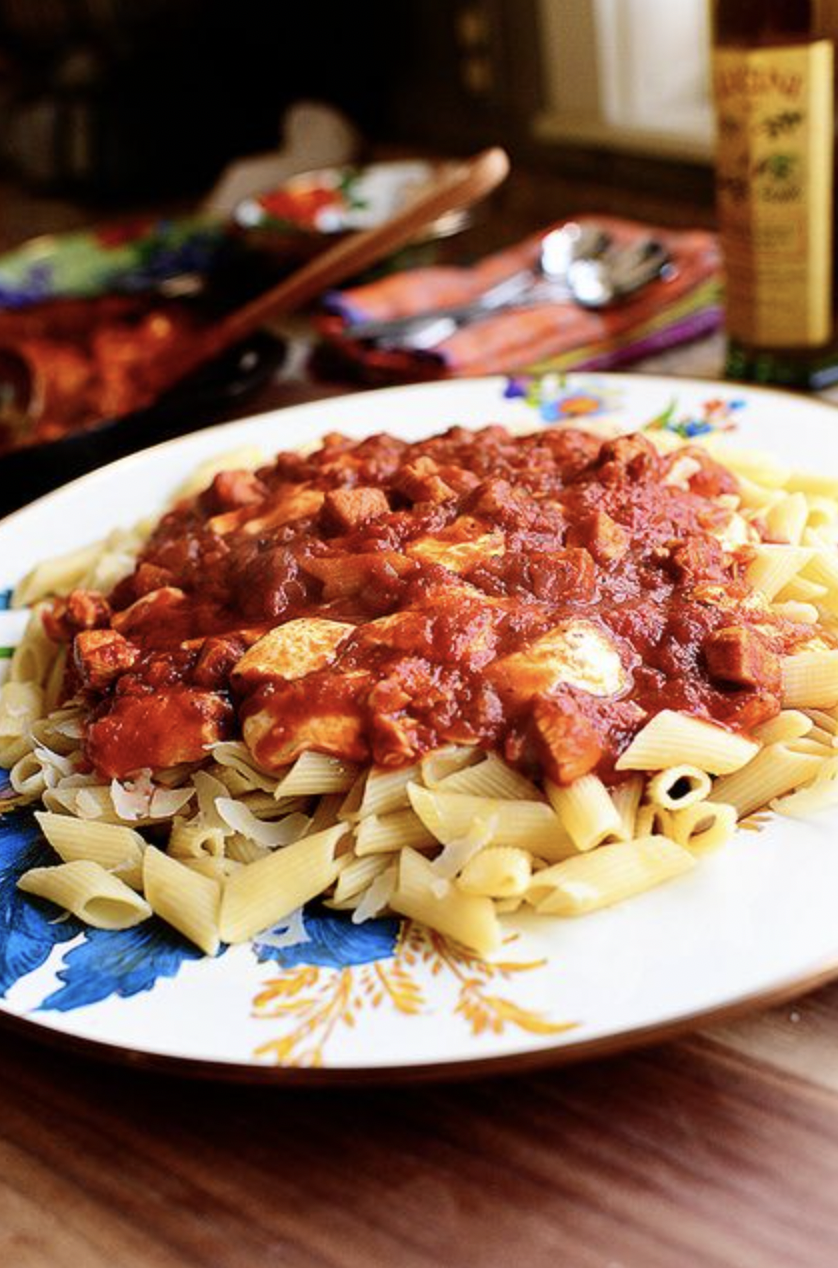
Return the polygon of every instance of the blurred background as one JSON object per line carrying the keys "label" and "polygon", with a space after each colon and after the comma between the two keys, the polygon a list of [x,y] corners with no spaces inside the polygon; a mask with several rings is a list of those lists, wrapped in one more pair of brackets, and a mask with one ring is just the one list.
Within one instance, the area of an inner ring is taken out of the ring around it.
{"label": "blurred background", "polygon": [[[714,228],[713,134],[707,0],[442,0],[264,3],[253,0],[0,0],[0,460],[3,464],[2,509],[131,450],[190,428],[350,388],[461,375],[619,368],[683,345],[697,348],[698,358],[678,361],[681,371],[712,374],[720,368],[720,273]],[[359,275],[345,276],[303,312],[261,325],[193,381],[184,375],[213,325],[355,230],[380,224],[446,170],[446,163],[500,145],[511,158],[511,176],[480,206],[440,220]],[[567,294],[537,295],[542,245],[552,227],[588,216],[593,236],[614,246],[614,259],[637,259],[646,281],[631,299],[599,314],[569,301]],[[365,316],[397,318],[491,295],[492,283],[523,272],[531,281],[515,311],[477,314],[432,343],[426,330],[368,340],[360,331]]]}
{"label": "blurred background", "polygon": [[663,187],[710,204],[712,139],[706,0],[683,0],[664,6],[648,0],[379,0],[359,3],[260,4],[257,0],[0,0],[0,158],[4,178],[41,195],[70,197],[113,208],[151,199],[200,197],[232,160],[281,145],[281,119],[293,101],[314,99],[337,108],[357,130],[363,146],[460,154],[490,143],[502,143],[518,161],[626,188]]}

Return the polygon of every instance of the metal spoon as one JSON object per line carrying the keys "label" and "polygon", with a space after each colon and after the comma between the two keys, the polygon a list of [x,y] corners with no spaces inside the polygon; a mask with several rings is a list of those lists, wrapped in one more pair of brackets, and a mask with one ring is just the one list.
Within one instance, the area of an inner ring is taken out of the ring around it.
{"label": "metal spoon", "polygon": [[354,339],[372,340],[383,347],[417,350],[431,349],[461,326],[495,313],[535,303],[573,298],[568,282],[569,271],[574,262],[600,257],[611,245],[610,235],[596,225],[581,225],[571,222],[547,234],[542,241],[537,265],[503,279],[474,300],[464,304],[427,311],[402,318],[353,323],[346,332]]}
{"label": "metal spoon", "polygon": [[596,259],[577,259],[569,266],[567,278],[569,288],[575,301],[582,307],[598,310],[620,301],[660,276],[667,268],[671,268],[669,255],[666,249],[659,241],[649,238],[626,247],[614,247]]}

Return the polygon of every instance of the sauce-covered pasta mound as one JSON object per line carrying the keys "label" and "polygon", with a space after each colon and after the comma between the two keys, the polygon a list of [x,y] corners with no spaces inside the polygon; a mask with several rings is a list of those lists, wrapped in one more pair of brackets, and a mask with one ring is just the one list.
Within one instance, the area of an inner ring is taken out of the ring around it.
{"label": "sauce-covered pasta mound", "polygon": [[757,455],[729,450],[725,467],[706,448],[638,434],[609,439],[563,428],[516,436],[491,426],[410,443],[383,434],[358,442],[333,434],[312,454],[281,453],[272,465],[203,475],[152,530],[111,534],[105,543],[38,566],[19,586],[15,600],[35,607],[0,694],[0,759],[20,795],[43,804],[37,820],[61,863],[27,872],[18,884],[99,927],[124,928],[157,914],[207,952],[256,936],[316,897],[362,921],[389,911],[424,923],[483,955],[499,948],[499,916],[522,908],[562,916],[586,914],[684,873],[758,807],[802,815],[838,799],[838,482],[783,470]]}
{"label": "sauce-covered pasta mound", "polygon": [[698,448],[661,456],[641,434],[606,441],[576,430],[547,430],[521,437],[494,426],[475,433],[455,428],[443,436],[412,444],[383,435],[357,443],[335,435],[307,457],[288,452],[260,471],[223,471],[201,495],[176,507],[158,526],[131,573],[109,597],[76,591],[48,617],[52,636],[74,640],[69,692],[83,691],[93,710],[86,750],[96,771],[115,777],[201,759],[211,742],[241,734],[260,766],[278,771],[308,749],[387,767],[401,766],[446,743],[474,744],[502,753],[515,765],[565,784],[591,771],[607,775],[636,732],[664,706],[746,731],[780,710],[780,657],[813,632],[770,612],[744,576],[758,532],[731,508],[737,480]]}

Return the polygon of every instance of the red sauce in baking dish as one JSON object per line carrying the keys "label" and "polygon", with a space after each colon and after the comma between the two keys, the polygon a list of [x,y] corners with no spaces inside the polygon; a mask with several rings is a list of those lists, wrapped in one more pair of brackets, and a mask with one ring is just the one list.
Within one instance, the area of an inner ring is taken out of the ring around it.
{"label": "red sauce in baking dish", "polygon": [[[522,767],[567,782],[592,769],[611,778],[614,760],[651,715],[671,707],[744,731],[776,714],[780,706],[779,656],[812,633],[811,627],[783,621],[756,604],[743,576],[749,548],[726,548],[718,538],[731,519],[725,496],[736,492],[736,479],[697,448],[661,457],[641,433],[604,442],[578,430],[546,429],[521,438],[495,426],[474,432],[455,427],[443,435],[413,444],[383,434],[358,442],[330,434],[314,454],[283,453],[259,472],[222,472],[199,497],[181,503],[161,520],[131,573],[108,598],[78,591],[46,617],[52,633],[76,642],[67,691],[83,691],[92,709],[86,744],[90,761],[105,777],[203,759],[210,741],[240,736],[243,720],[261,713],[273,723],[255,756],[273,766],[298,742],[352,760],[399,766],[447,742],[474,743],[500,752]],[[511,689],[496,664],[570,621],[604,635],[618,652],[625,676],[617,694],[601,697],[561,680],[528,695]],[[270,629],[298,617],[326,618],[355,626],[326,667],[292,680],[272,675],[240,686],[230,672],[247,647]],[[454,572],[414,546],[428,537],[448,546],[483,539]],[[318,718],[344,717],[345,728],[318,728]],[[399,621],[370,624],[398,613]]]}
{"label": "red sauce in baking dish", "polygon": [[63,298],[43,302],[23,310],[0,311],[0,352],[11,353],[24,368],[27,384],[25,402],[0,402],[0,452],[54,441],[151,405],[160,393],[159,378],[154,371],[191,347],[199,335],[200,324],[186,304],[174,301],[152,301],[146,296],[108,295],[86,299]]}

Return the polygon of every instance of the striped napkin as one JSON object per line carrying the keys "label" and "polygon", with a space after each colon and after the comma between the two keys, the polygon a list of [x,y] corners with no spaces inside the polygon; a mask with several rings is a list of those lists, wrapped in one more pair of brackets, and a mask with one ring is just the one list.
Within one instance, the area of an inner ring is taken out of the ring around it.
{"label": "striped napkin", "polygon": [[722,323],[719,249],[714,234],[699,230],[678,231],[608,216],[579,217],[575,222],[596,224],[611,233],[617,245],[652,236],[662,242],[670,253],[672,268],[662,277],[613,308],[597,312],[585,310],[570,301],[543,302],[527,308],[490,315],[461,328],[433,350],[420,352],[377,348],[352,338],[352,322],[412,316],[431,309],[468,303],[506,277],[537,264],[542,237],[562,221],[469,267],[432,267],[411,269],[326,297],[327,314],[318,321],[324,343],[314,367],[351,371],[367,382],[379,383],[498,373],[539,373],[622,367],[642,357],[711,333]]}

